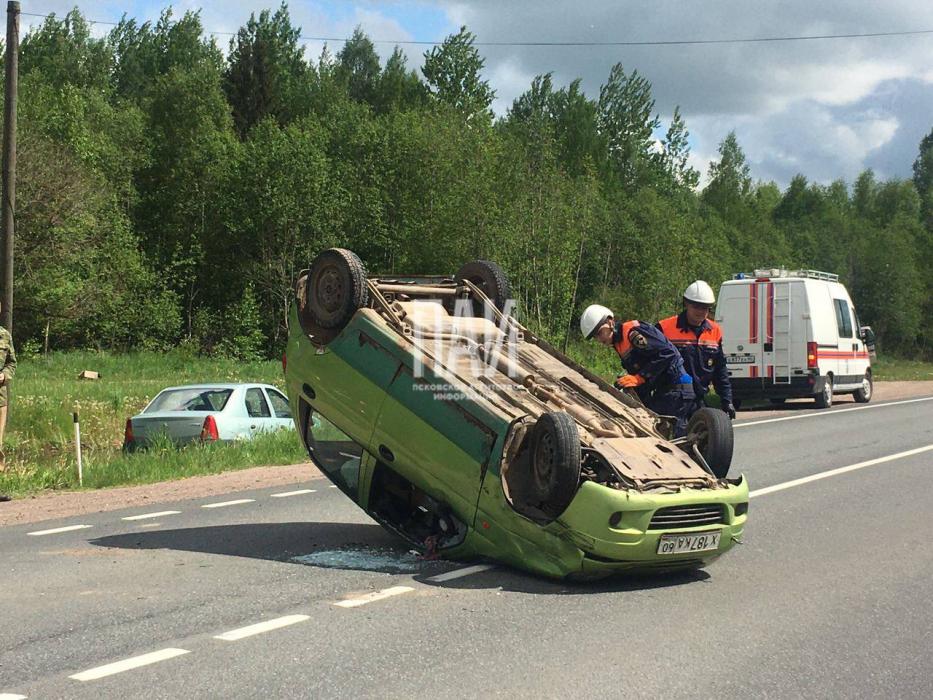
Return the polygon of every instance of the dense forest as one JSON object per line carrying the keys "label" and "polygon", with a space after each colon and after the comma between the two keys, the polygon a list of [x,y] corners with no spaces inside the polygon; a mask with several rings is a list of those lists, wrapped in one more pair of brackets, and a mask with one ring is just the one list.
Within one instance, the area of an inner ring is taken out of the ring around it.
{"label": "dense forest", "polygon": [[541,74],[499,119],[490,111],[494,92],[483,76],[484,63],[466,27],[423,55],[423,65],[412,67],[398,48],[383,65],[370,39],[359,30],[335,52],[307,58],[286,6],[252,16],[224,49],[205,37],[198,13],[175,17],[168,9],[154,25],[125,18],[104,37],[94,37],[79,11],[48,19],[21,40],[14,331],[18,347],[27,350],[166,348],[182,344],[199,352],[244,358],[273,355],[282,348],[295,276],[323,248],[337,245],[355,250],[373,273],[451,273],[470,258],[496,259],[511,276],[524,322],[559,343],[573,336],[578,311],[592,300],[607,304],[623,316],[653,320],[678,308],[682,288],[699,276],[717,285],[737,271],[780,265],[838,272],[887,353],[931,357],[933,347],[933,131],[919,144],[913,179],[880,181],[868,170],[851,183],[817,184],[798,174],[786,189],[753,179],[735,133],[725,133],[705,187],[698,192],[700,174],[688,165],[688,129],[680,112],[662,125],[646,78],[620,64],[612,68],[597,96],[583,94],[578,80],[563,87]]}

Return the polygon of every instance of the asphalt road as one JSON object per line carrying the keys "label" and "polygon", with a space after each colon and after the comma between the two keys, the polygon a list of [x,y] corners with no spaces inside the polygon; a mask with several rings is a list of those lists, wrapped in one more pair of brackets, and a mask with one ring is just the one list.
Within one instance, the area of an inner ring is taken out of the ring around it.
{"label": "asphalt road", "polygon": [[502,567],[420,561],[323,480],[309,481],[310,493],[280,488],[0,528],[0,698],[188,697],[757,697],[933,697],[933,547],[929,543],[933,526],[933,398],[863,407],[844,402],[825,412],[790,410],[782,415],[737,421],[735,469],[747,474],[753,493],[744,544],[700,573],[575,585],[551,582]]}

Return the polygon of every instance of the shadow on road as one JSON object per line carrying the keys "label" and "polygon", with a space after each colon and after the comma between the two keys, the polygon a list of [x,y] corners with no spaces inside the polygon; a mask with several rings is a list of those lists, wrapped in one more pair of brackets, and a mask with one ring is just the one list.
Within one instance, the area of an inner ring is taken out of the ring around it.
{"label": "shadow on road", "polygon": [[144,550],[166,549],[281,561],[285,561],[323,549],[348,548],[352,547],[389,548],[403,552],[407,551],[403,542],[376,524],[313,522],[265,523],[201,527],[130,533],[98,538],[90,541],[94,546]]}
{"label": "shadow on road", "polygon": [[629,574],[599,581],[574,583],[545,579],[498,564],[492,569],[444,582],[434,582],[429,579],[441,573],[466,566],[471,563],[442,560],[425,560],[413,555],[407,543],[375,524],[295,522],[201,527],[120,534],[90,540],[90,544],[100,547],[136,550],[159,550],[186,551],[293,563],[299,565],[398,574],[413,574],[416,581],[435,587],[469,590],[494,590],[547,595],[578,595],[643,590],[681,585],[710,579],[710,575],[700,569],[664,574]]}

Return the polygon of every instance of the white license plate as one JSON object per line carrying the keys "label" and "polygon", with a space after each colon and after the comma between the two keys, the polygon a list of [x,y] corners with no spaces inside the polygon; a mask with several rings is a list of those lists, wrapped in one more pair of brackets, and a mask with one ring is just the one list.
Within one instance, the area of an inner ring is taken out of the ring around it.
{"label": "white license plate", "polygon": [[732,354],[726,356],[726,362],[729,364],[751,364],[755,362],[755,355],[738,355]]}
{"label": "white license plate", "polygon": [[660,537],[657,553],[661,555],[668,555],[695,552],[700,552],[718,549],[721,535],[721,531],[710,531],[701,533],[679,534],[665,534]]}

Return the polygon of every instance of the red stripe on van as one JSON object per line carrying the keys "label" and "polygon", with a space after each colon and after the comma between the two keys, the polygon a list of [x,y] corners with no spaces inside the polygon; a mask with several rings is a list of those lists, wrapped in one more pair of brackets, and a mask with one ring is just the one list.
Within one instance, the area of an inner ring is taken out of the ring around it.
{"label": "red stripe on van", "polygon": [[757,378],[758,376],[758,368],[756,365],[752,365],[749,369],[750,369],[750,377],[753,378]]}
{"label": "red stripe on van", "polygon": [[749,285],[750,292],[749,325],[749,342],[754,344],[758,342],[758,291],[756,282]]}
{"label": "red stripe on van", "polygon": [[772,282],[767,282],[767,315],[766,338],[766,342],[771,343],[773,342],[773,321],[774,299],[774,286]]}
{"label": "red stripe on van", "polygon": [[772,365],[768,365],[767,370],[767,374],[769,378],[773,378],[774,376],[774,366]]}

